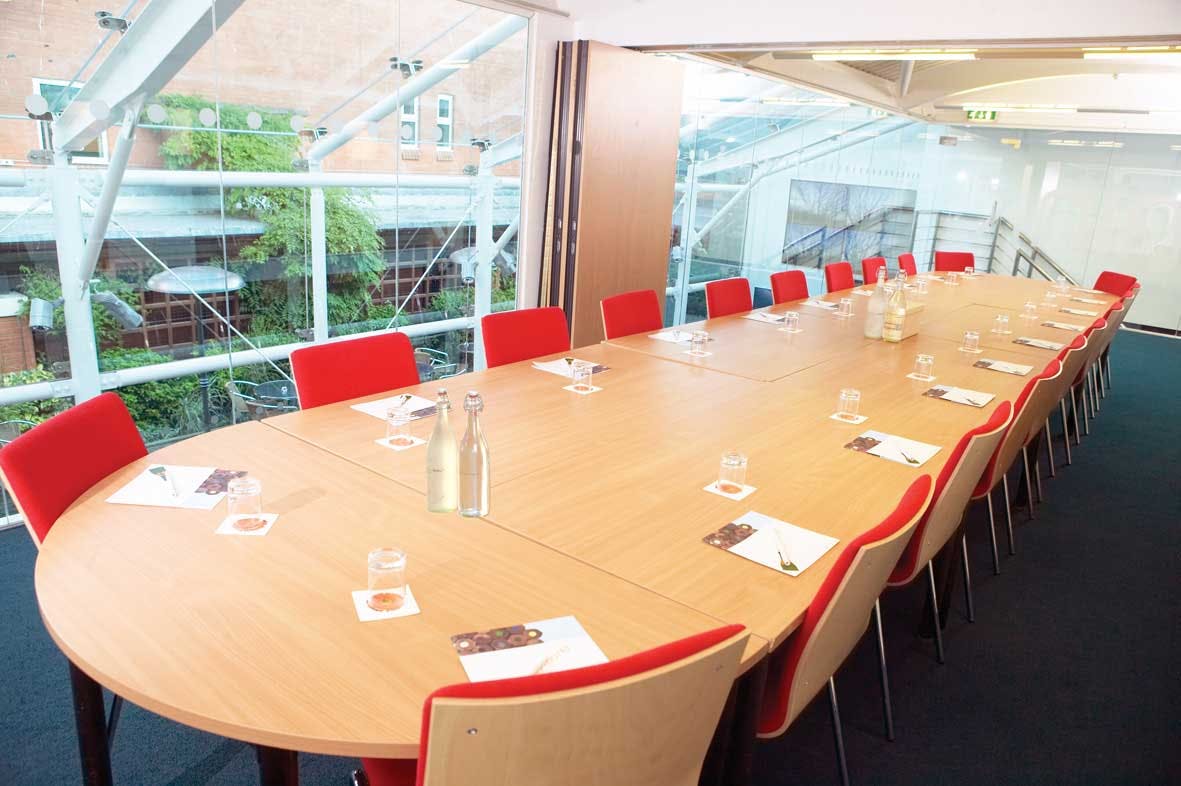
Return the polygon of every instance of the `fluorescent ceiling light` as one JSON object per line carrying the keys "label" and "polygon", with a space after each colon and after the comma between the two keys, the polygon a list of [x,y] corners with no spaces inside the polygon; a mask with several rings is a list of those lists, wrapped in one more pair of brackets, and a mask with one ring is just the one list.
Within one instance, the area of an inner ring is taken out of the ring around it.
{"label": "fluorescent ceiling light", "polygon": [[1170,48],[1166,46],[1156,47],[1128,47],[1122,50],[1106,49],[1083,49],[1083,60],[1102,60],[1111,61],[1130,60],[1142,62],[1152,62],[1181,65],[1181,48]]}
{"label": "fluorescent ceiling light", "polygon": [[963,104],[960,108],[966,111],[1026,112],[1031,113],[1074,113],[1078,111],[1078,107],[1073,105],[1029,104],[992,104],[983,103],[979,104]]}
{"label": "fluorescent ceiling light", "polygon": [[829,106],[846,107],[850,105],[849,102],[828,98],[795,98],[773,97],[765,97],[760,99],[761,103],[768,104],[772,104],[802,106]]}
{"label": "fluorescent ceiling light", "polygon": [[1072,139],[1055,139],[1048,141],[1048,144],[1054,146],[1084,146],[1085,144],[1084,140]]}
{"label": "fluorescent ceiling light", "polygon": [[942,50],[934,49],[887,50],[835,50],[815,52],[810,56],[817,61],[927,61],[976,60],[975,50],[969,49]]}

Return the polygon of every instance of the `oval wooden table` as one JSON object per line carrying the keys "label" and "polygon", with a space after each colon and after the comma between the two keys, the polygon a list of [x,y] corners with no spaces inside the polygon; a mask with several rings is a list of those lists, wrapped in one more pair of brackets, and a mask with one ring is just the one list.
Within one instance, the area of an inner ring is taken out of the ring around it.
{"label": "oval wooden table", "polygon": [[[273,428],[248,422],[172,445],[115,473],[86,493],[52,528],[37,559],[35,584],[42,617],[52,638],[72,662],[78,726],[88,784],[110,784],[100,684],[152,712],[196,728],[257,745],[263,783],[295,784],[295,750],[357,757],[416,757],[423,699],[437,687],[467,680],[449,637],[457,633],[573,614],[610,659],[615,659],[720,625],[718,620],[482,520],[427,513],[422,495]],[[280,517],[264,537],[224,536],[213,533],[224,516],[224,503],[209,511],[115,505],[104,500],[150,464],[159,462],[244,469],[263,482],[264,509]],[[408,553],[407,579],[422,613],[368,624],[357,621],[350,592],[365,588],[367,550],[392,543]],[[767,644],[753,636],[742,661],[747,668],[761,659]]]}

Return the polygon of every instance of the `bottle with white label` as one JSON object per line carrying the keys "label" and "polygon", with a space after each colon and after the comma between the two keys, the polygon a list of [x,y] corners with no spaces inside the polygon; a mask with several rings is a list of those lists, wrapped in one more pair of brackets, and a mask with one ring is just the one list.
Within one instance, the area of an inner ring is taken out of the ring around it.
{"label": "bottle with white label", "polygon": [[455,512],[458,506],[458,449],[449,421],[450,404],[446,389],[439,389],[436,401],[436,423],[428,442],[426,459],[427,481],[427,500],[428,510],[432,512]]}
{"label": "bottle with white label", "polygon": [[887,306],[888,295],[883,281],[880,277],[867,306],[867,313],[864,328],[864,337],[872,339],[881,339]]}
{"label": "bottle with white label", "polygon": [[907,311],[904,287],[898,285],[893,291],[888,302],[883,328],[882,337],[884,341],[896,343],[902,340]]}
{"label": "bottle with white label", "polygon": [[469,391],[464,401],[464,408],[468,415],[468,423],[467,430],[459,445],[460,489],[459,511],[461,515],[471,517],[487,515],[490,501],[490,470],[488,446],[482,429],[479,416],[484,406],[481,395],[476,391]]}

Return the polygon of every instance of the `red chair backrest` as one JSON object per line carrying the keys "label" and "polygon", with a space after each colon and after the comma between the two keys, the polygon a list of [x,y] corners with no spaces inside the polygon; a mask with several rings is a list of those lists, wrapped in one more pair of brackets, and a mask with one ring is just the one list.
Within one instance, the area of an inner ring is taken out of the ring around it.
{"label": "red chair backrest", "polygon": [[707,306],[707,314],[710,319],[749,311],[753,308],[751,289],[748,280],[741,276],[708,282],[705,287]]}
{"label": "red chair backrest", "polygon": [[797,270],[775,272],[770,277],[773,302],[776,304],[809,298],[807,279],[803,271]]}
{"label": "red chair backrest", "polygon": [[931,495],[932,483],[930,475],[922,475],[911,484],[894,510],[883,522],[849,542],[839,554],[805,613],[804,621],[787,642],[771,655],[758,726],[760,737],[776,736],[783,731],[823,686],[856,645],[867,626],[874,603],[882,591]]}
{"label": "red chair backrest", "polygon": [[[527,699],[572,691],[583,692],[626,690],[636,677],[657,676],[653,672],[671,667],[674,671],[709,650],[720,647],[730,651],[722,655],[735,668],[747,637],[743,625],[728,625],[604,664],[519,678],[450,685],[434,691],[424,702],[416,780],[418,786],[427,784],[431,761],[448,767],[464,756],[463,746],[456,746],[453,740],[442,740],[443,749],[433,751],[430,746],[433,723],[439,721],[439,710],[455,710],[460,701],[469,709],[481,707],[486,701],[490,708],[513,699]],[[388,772],[396,776],[401,772],[396,760],[364,759],[363,763],[372,786],[381,786],[396,781],[382,776]],[[605,741],[569,739],[560,736],[549,743],[558,746],[579,746],[583,757],[596,757],[593,747]],[[549,703],[578,698],[579,692],[565,696],[518,703],[517,712],[528,713],[531,708],[546,711]],[[492,780],[505,783],[526,782],[529,778],[517,778],[524,773],[496,771]],[[544,783],[566,782],[561,773],[551,773],[537,780]],[[718,697],[718,715],[730,689],[730,676]],[[502,758],[492,767],[514,759],[512,750],[495,751]],[[459,769],[470,769],[473,764],[486,766],[492,762],[464,762]],[[706,732],[701,754],[708,740],[715,718]],[[441,782],[438,773],[429,775],[429,783]],[[609,769],[614,762],[603,760],[603,767]],[[531,740],[520,740],[522,746],[530,746]],[[555,755],[561,759],[560,749]]]}
{"label": "red chair backrest", "polygon": [[606,340],[645,332],[660,331],[663,326],[659,300],[656,291],[648,289],[632,291],[601,299],[601,312]]}
{"label": "red chair backrest", "polygon": [[[1019,394],[1013,405],[1013,415],[1009,426],[983,473],[972,495],[973,500],[982,497],[997,485],[1017,454],[1026,443],[1034,423],[1040,424],[1047,415],[1049,406],[1058,402],[1051,394],[1055,391],[1054,382],[1062,372],[1063,366],[1061,359],[1054,358],[1041,372],[1032,377]],[[1046,411],[1038,411],[1044,407]]]}
{"label": "red chair backrest", "polygon": [[565,313],[558,307],[542,307],[497,313],[484,316],[481,321],[484,348],[487,366],[491,368],[559,352],[570,351],[571,341]]}
{"label": "red chair backrest", "polygon": [[934,269],[937,271],[948,271],[961,272],[968,267],[975,267],[974,253],[970,252],[936,251],[934,257]]}
{"label": "red chair backrest", "polygon": [[0,471],[38,547],[62,513],[82,494],[108,475],[147,454],[147,449],[122,399],[114,392],[108,392],[71,408],[36,426],[0,449]]}
{"label": "red chair backrest", "polygon": [[1103,271],[1096,280],[1094,288],[1116,296],[1123,297],[1130,293],[1131,289],[1138,284],[1136,277],[1112,271]]}
{"label": "red chair backrest", "polygon": [[848,261],[833,263],[825,266],[824,270],[827,292],[833,292],[853,288],[855,283],[852,266]]}
{"label": "red chair backrest", "polygon": [[904,253],[899,255],[898,260],[899,269],[905,271],[909,277],[913,277],[917,275],[917,267],[913,253]]}
{"label": "red chair backrest", "polygon": [[408,337],[401,333],[388,333],[367,337],[330,342],[302,347],[291,353],[290,360],[301,407],[306,409],[418,384],[420,380],[412,346]]}
{"label": "red chair backrest", "polygon": [[870,285],[875,284],[877,280],[878,270],[886,268],[887,264],[885,257],[873,257],[862,259],[863,281],[864,285]]}

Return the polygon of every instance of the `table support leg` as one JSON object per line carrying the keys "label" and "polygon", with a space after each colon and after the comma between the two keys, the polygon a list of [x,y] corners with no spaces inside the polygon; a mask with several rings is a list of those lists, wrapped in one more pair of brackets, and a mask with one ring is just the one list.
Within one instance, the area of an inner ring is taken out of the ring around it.
{"label": "table support leg", "polygon": [[82,769],[82,783],[86,786],[112,786],[113,780],[108,746],[104,696],[101,686],[71,662],[69,666],[77,735]]}
{"label": "table support leg", "polygon": [[298,757],[298,752],[255,745],[259,771],[259,781],[261,786],[298,786],[299,782]]}

